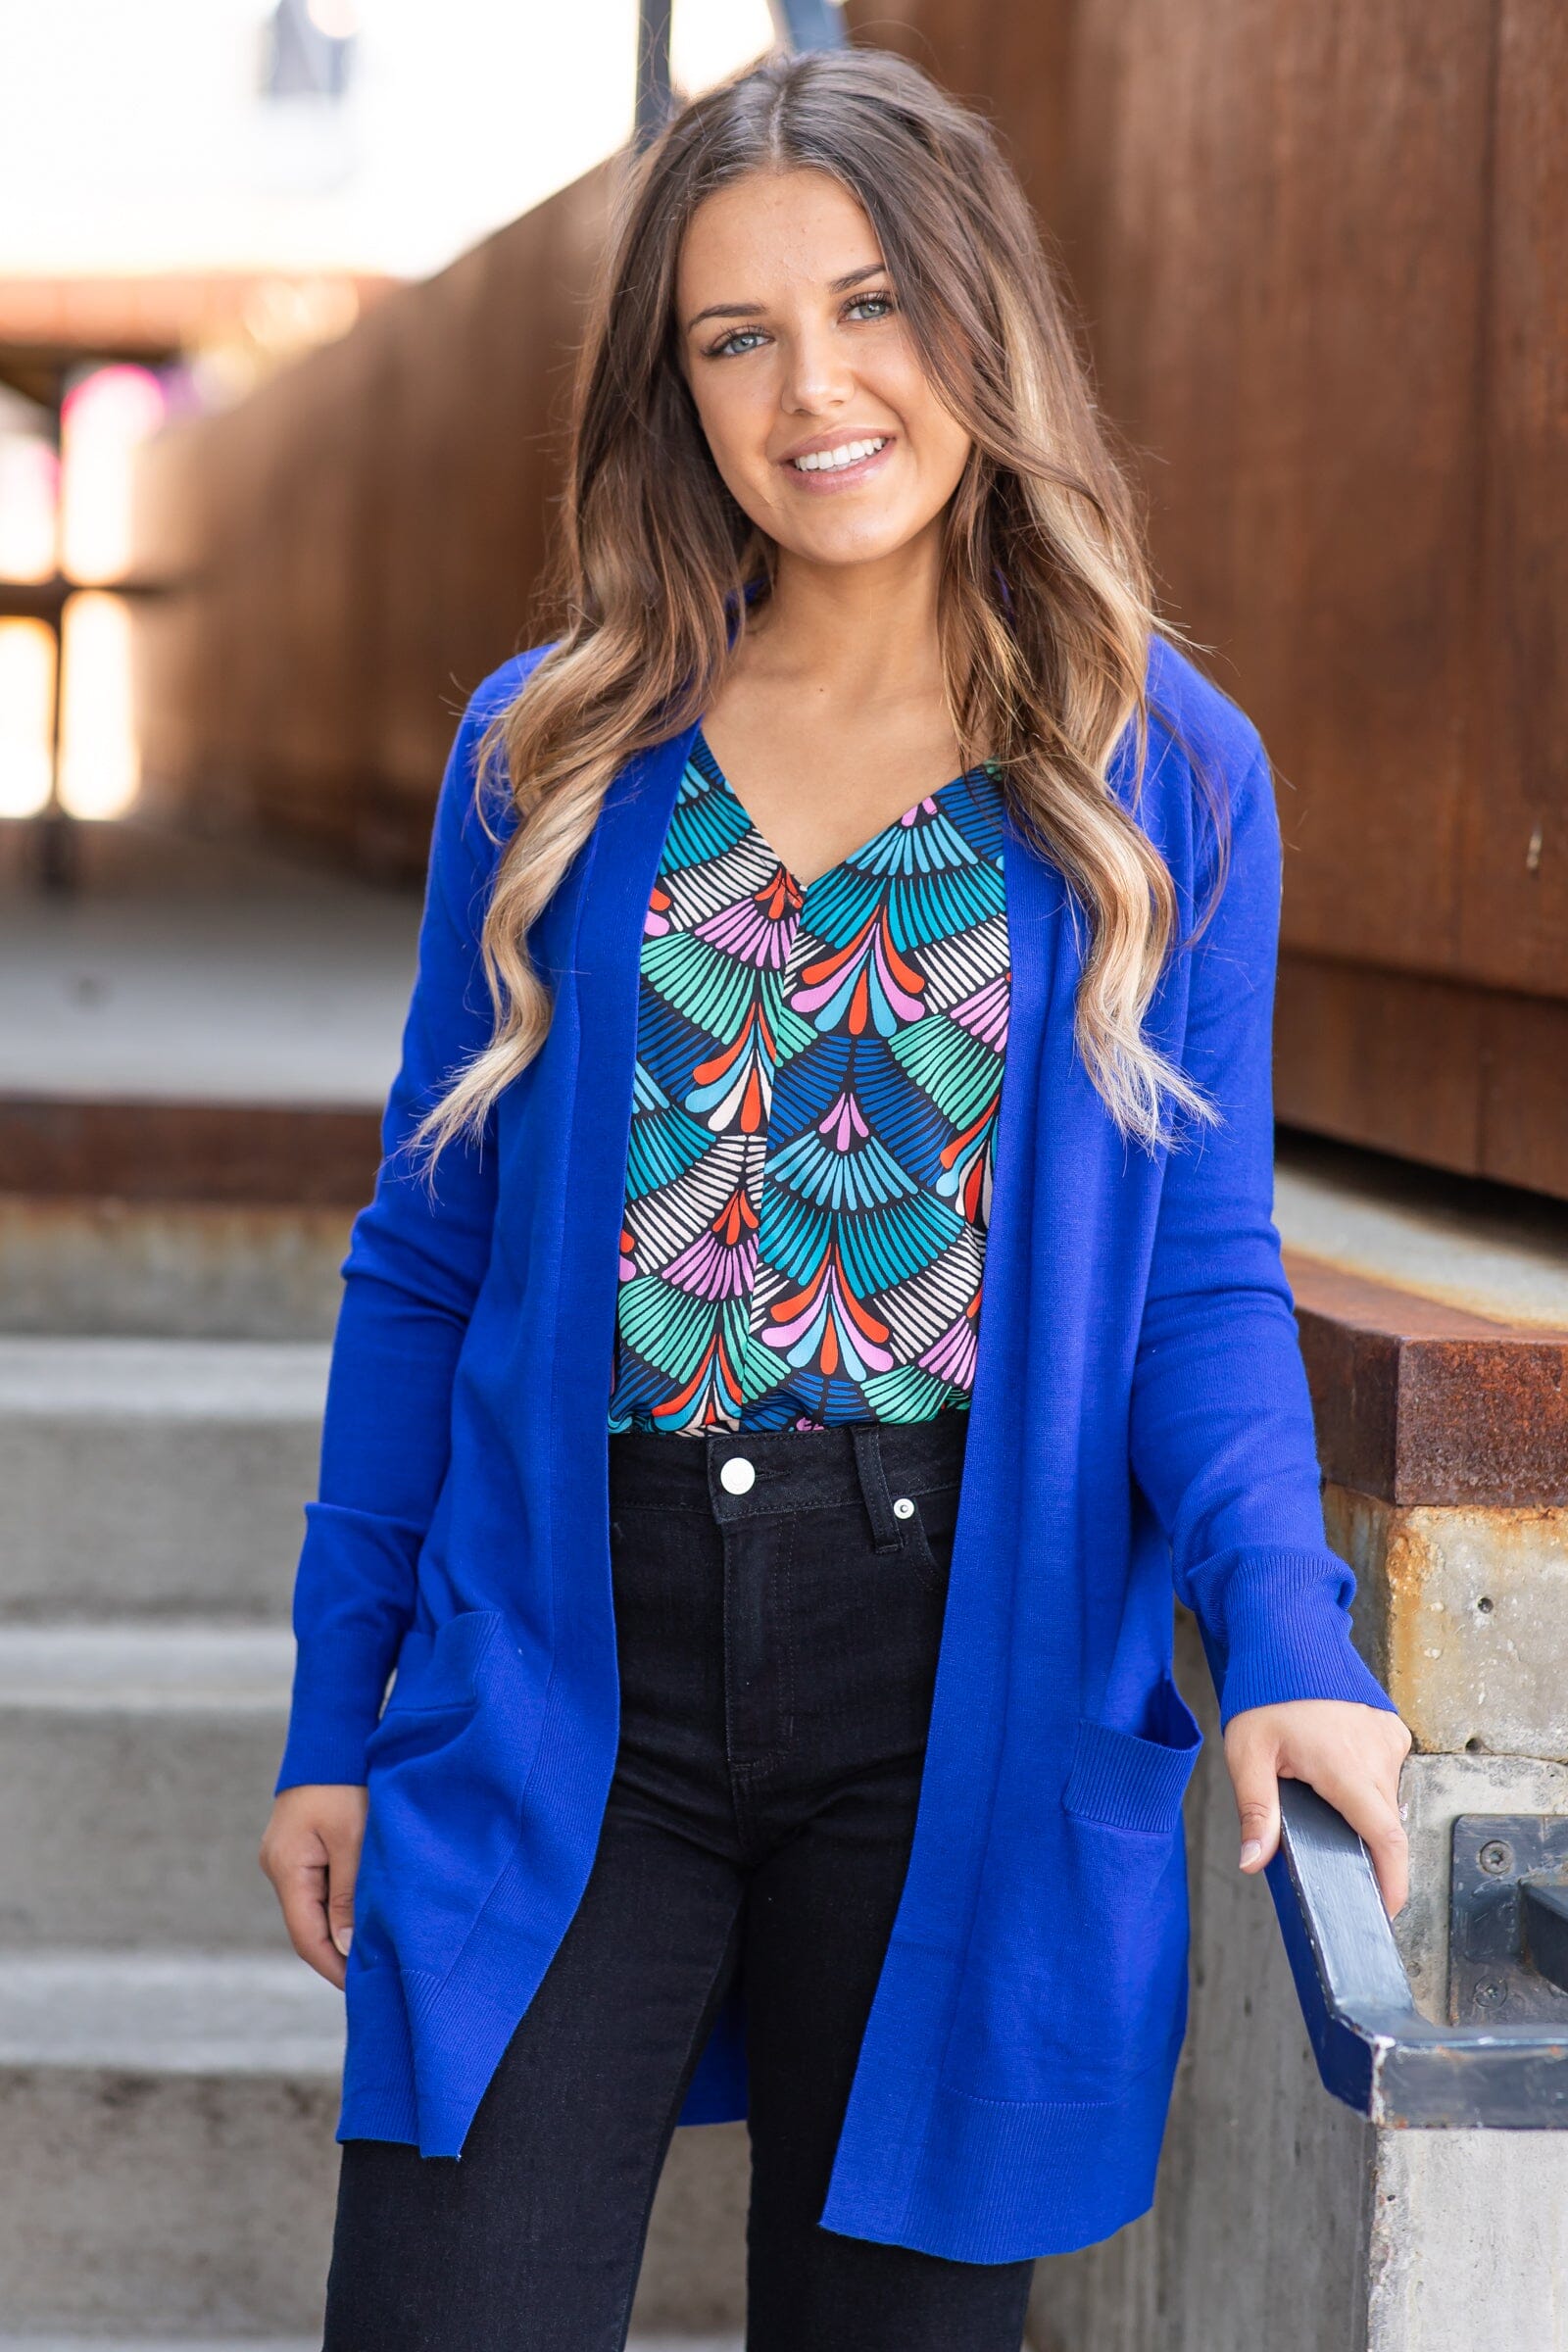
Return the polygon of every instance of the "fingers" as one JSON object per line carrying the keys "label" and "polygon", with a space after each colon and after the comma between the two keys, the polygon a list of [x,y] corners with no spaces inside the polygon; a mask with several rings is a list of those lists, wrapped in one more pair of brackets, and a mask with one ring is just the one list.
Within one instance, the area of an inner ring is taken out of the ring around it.
{"label": "fingers", "polygon": [[1337,1770],[1326,1764],[1312,1777],[1312,1786],[1340,1812],[1361,1838],[1371,1859],[1386,1911],[1391,1918],[1402,1908],[1409,1894],[1408,1839],[1399,1814],[1397,1793],[1398,1766],[1394,1764],[1391,1776],[1364,1768],[1360,1770]]}
{"label": "fingers", "polygon": [[1241,1817],[1244,1871],[1260,1872],[1275,1853],[1279,1835],[1278,1779],[1302,1779],[1342,1814],[1365,1844],[1387,1913],[1393,1917],[1408,1898],[1408,1842],[1399,1811],[1399,1770],[1412,1742],[1408,1729],[1395,1713],[1348,1701],[1299,1700],[1242,1711],[1225,1727],[1225,1751]]}
{"label": "fingers", "polygon": [[331,1935],[328,1916],[329,1875],[325,1859],[313,1863],[303,1858],[294,1858],[273,1876],[287,1933],[297,1954],[341,1990],[345,1981],[344,1959]]}
{"label": "fingers", "polygon": [[1239,1867],[1245,1872],[1254,1875],[1265,1868],[1277,1849],[1280,1828],[1275,1741],[1244,1737],[1233,1745],[1227,1736],[1226,1750],[1238,1810],[1241,1844]]}
{"label": "fingers", "polygon": [[295,1788],[278,1794],[258,1860],[276,1890],[290,1941],[299,1956],[341,1990],[346,1981],[345,1961],[352,1943],[355,1887],[367,1804],[363,1787]]}
{"label": "fingers", "polygon": [[346,1959],[352,1942],[354,1915],[354,1897],[361,1838],[357,1836],[336,1836],[329,1845],[326,1913],[327,1932],[337,1952]]}

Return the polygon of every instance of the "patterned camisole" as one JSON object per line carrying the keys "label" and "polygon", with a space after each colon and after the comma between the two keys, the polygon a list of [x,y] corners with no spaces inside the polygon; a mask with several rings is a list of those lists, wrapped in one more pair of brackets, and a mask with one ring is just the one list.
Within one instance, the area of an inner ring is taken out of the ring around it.
{"label": "patterned camisole", "polygon": [[636,1061],[610,1405],[611,1430],[802,1432],[841,1423],[918,1421],[970,1403],[1010,986],[999,772],[983,764],[923,799],[804,888],[760,834],[698,730],[666,835],[641,943]]}

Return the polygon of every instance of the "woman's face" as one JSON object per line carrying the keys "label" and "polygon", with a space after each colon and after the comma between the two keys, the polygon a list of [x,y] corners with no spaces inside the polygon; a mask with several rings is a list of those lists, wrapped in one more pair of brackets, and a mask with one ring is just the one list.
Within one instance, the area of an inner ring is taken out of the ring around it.
{"label": "woman's face", "polygon": [[932,527],[959,482],[970,445],[968,434],[940,402],[919,362],[867,216],[838,180],[817,170],[755,173],[705,199],[688,226],[679,258],[676,296],[685,371],[715,465],[727,488],[750,518],[784,550],[815,564],[859,564],[892,555]]}

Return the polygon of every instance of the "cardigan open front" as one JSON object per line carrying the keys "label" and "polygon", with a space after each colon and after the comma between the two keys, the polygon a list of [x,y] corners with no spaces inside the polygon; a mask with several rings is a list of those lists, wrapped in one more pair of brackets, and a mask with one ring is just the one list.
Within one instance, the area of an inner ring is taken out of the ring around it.
{"label": "cardigan open front", "polygon": [[[1145,1032],[1218,1102],[1223,1122],[1153,1153],[1120,1138],[1075,1051],[1072,1008],[1088,926],[1059,870],[1004,819],[1012,991],[968,1441],[915,1837],[819,2220],[834,2230],[978,2262],[1054,2253],[1102,2238],[1148,2208],[1187,2011],[1188,1912],[1181,1806],[1200,1734],[1171,1679],[1174,1590],[1198,1616],[1222,1710],[1320,1696],[1393,1706],[1350,1642],[1351,1573],[1325,1542],[1311,1412],[1272,1209],[1271,1023],[1282,860],[1268,761],[1251,723],[1167,641],[1151,648],[1149,770],[1138,816],[1172,867],[1183,936],[1206,900],[1214,847],[1193,780],[1194,753],[1217,773],[1232,809],[1231,868],[1216,914],[1162,973]],[[607,1410],[632,1099],[641,929],[694,729],[627,761],[529,942],[556,1004],[545,1048],[492,1106],[481,1146],[450,1146],[429,1190],[398,1148],[450,1072],[491,1034],[477,934],[499,855],[472,805],[478,733],[541,657],[533,652],[484,681],[459,726],[436,809],[418,961],[374,1196],[354,1223],[328,1386],[318,1496],[310,1503],[294,1596],[297,1659],[288,1741],[277,1784],[368,1782],[370,1797],[347,1980],[348,2044],[338,2134],[414,2141],[425,2155],[453,2155],[583,1892],[615,1762],[618,1699],[610,1558]],[[716,2022],[678,2120],[688,2124],[745,2113],[744,1983]],[[1110,780],[1127,795],[1130,729]]]}

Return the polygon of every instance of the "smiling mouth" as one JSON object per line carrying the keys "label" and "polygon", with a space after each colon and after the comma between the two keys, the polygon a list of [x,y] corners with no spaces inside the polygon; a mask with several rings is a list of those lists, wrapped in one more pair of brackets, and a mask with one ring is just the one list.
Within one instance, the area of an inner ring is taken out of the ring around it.
{"label": "smiling mouth", "polygon": [[849,440],[828,450],[812,452],[786,462],[786,469],[805,475],[841,474],[869,462],[889,446],[892,436],[874,436]]}

